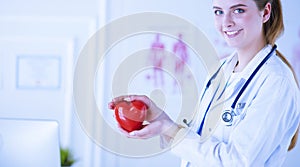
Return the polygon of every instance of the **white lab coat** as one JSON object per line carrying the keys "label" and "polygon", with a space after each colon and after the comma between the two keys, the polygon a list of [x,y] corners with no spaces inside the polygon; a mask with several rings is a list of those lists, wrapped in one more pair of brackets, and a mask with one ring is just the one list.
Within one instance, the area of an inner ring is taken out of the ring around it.
{"label": "white lab coat", "polygon": [[[185,167],[189,161],[189,166],[202,166],[207,167],[211,166],[216,167],[220,166],[229,167],[269,167],[280,166],[284,162],[289,144],[299,124],[300,118],[300,94],[291,71],[274,52],[270,59],[260,69],[244,92],[237,104],[243,104],[237,107],[241,115],[235,118],[233,126],[226,126],[221,119],[210,137],[203,142],[200,142],[201,137],[196,133],[203,118],[204,113],[212,97],[213,88],[209,88],[201,102],[198,116],[194,119],[193,124],[190,128],[184,128],[179,131],[175,137],[172,147],[172,152],[182,158],[182,167]],[[236,73],[232,73],[234,67],[237,62],[237,55],[234,53],[226,59],[226,63],[224,64],[225,78],[228,82],[223,93],[224,98],[220,100],[224,109],[229,109],[239,91],[254,70],[263,59],[271,50],[271,46],[267,45],[252,59],[242,72]],[[207,129],[212,127],[206,126]],[[214,112],[213,110],[208,112]]]}

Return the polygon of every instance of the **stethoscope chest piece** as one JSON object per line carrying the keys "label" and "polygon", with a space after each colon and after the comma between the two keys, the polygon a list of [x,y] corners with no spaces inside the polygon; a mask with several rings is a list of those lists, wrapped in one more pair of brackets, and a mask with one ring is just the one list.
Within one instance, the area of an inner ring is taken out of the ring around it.
{"label": "stethoscope chest piece", "polygon": [[224,123],[228,126],[231,126],[233,121],[234,114],[233,110],[225,110],[223,114],[222,115],[222,119]]}

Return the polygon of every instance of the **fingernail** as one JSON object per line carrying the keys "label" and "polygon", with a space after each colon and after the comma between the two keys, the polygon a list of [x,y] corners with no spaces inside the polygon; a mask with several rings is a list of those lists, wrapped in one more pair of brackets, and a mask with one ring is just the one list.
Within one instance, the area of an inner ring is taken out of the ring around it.
{"label": "fingernail", "polygon": [[135,136],[136,135],[135,132],[130,132],[129,135],[131,136]]}

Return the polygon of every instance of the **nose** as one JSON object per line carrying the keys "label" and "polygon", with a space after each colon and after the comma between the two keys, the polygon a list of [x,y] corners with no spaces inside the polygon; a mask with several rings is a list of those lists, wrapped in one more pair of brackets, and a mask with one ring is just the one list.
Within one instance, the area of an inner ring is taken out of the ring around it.
{"label": "nose", "polygon": [[232,17],[231,13],[226,13],[225,15],[224,13],[223,21],[223,25],[225,28],[234,26],[234,21]]}

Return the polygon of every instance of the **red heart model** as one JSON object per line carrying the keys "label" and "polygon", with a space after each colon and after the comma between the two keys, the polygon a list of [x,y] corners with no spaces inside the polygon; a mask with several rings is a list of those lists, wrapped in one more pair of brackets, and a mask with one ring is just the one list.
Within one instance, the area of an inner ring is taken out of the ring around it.
{"label": "red heart model", "polygon": [[148,108],[148,106],[141,101],[137,100],[135,100],[130,102],[126,101],[119,102],[114,108],[115,112],[116,119],[121,127],[128,132],[130,132],[134,130],[139,130],[143,128],[143,123],[146,117],[146,113]]}

